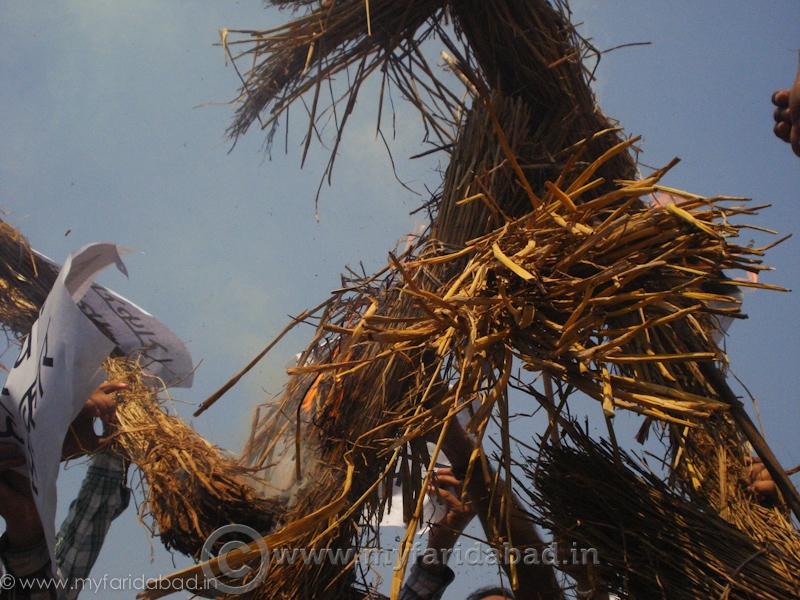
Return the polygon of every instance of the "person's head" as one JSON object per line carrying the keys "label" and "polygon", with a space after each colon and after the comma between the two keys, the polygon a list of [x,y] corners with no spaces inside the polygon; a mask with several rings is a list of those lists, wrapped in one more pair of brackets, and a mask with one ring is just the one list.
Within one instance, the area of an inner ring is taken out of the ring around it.
{"label": "person's head", "polygon": [[513,593],[509,590],[503,587],[497,586],[492,586],[479,589],[469,595],[466,600],[513,600],[514,598]]}

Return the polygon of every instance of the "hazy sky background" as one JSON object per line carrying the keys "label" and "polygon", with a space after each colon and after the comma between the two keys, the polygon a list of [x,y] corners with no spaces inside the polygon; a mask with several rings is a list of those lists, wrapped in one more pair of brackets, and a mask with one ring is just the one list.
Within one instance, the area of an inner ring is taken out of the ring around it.
{"label": "hazy sky background", "polygon": [[[252,0],[233,2],[8,1],[0,3],[0,208],[39,250],[59,260],[84,243],[108,239],[144,252],[127,257],[130,281],[112,273],[101,280],[158,316],[186,341],[200,367],[192,390],[177,390],[178,411],[185,416],[274,336],[292,315],[318,303],[335,286],[344,264],[380,267],[390,249],[416,224],[408,213],[422,201],[395,182],[382,143],[375,139],[375,97],[365,94],[347,133],[332,187],[323,190],[319,223],[314,219],[314,194],[328,153],[318,146],[304,171],[299,169],[300,126],[290,129],[288,157],[278,148],[267,161],[257,130],[242,139],[231,154],[225,135],[238,80],[216,43],[219,28],[270,28],[288,16]],[[683,159],[666,183],[698,193],[743,195],[775,204],[756,221],[789,234],[799,231],[800,160],[772,135],[770,93],[792,81],[797,64],[799,5],[795,0],[762,2],[573,2],[575,19],[600,50],[629,42],[651,41],[652,46],[623,49],[603,57],[596,87],[603,110],[619,119],[629,133],[643,135],[641,162],[660,166],[676,155]],[[728,343],[734,369],[759,399],[768,440],[787,467],[800,463],[797,296],[759,291],[745,295],[749,320],[736,323]],[[255,372],[193,424],[208,439],[237,453],[247,432],[252,407],[282,389],[286,364],[311,335],[303,329],[283,343]],[[156,540],[151,544],[132,507],[114,525],[93,576],[153,575],[173,570],[173,561]],[[439,184],[438,159],[404,160],[419,151],[420,132],[413,111],[400,108],[398,137],[392,144],[401,177],[420,193]],[[777,268],[763,280],[799,288],[798,241],[793,239],[771,252],[769,262]],[[76,492],[85,467],[69,467],[59,482],[61,516]],[[492,575],[487,572],[463,573],[446,597],[455,600]],[[131,598],[133,593],[106,591],[96,597]],[[187,563],[177,554],[174,565]]]}

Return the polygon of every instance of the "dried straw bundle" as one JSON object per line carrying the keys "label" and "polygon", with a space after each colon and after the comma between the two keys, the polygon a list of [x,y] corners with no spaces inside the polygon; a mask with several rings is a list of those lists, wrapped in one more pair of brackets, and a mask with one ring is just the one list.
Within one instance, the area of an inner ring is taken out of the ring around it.
{"label": "dried straw bundle", "polygon": [[30,330],[38,315],[39,309],[43,304],[57,276],[57,272],[50,265],[38,259],[21,233],[4,221],[0,221],[0,325],[9,337],[23,338]]}
{"label": "dried straw bundle", "polygon": [[[328,348],[289,372],[300,378],[316,375],[317,410],[313,420],[321,440],[310,444],[321,446],[321,468],[309,476],[317,484],[287,513],[287,522],[325,513],[296,543],[303,546],[369,544],[366,537],[356,543],[357,517],[369,519],[380,512],[379,487],[403,463],[409,490],[420,490],[420,466],[434,463],[419,441],[459,411],[477,400],[470,427],[481,435],[493,411],[506,416],[507,389],[515,360],[585,392],[601,402],[610,415],[619,407],[689,427],[730,407],[715,396],[695,394],[648,378],[652,373],[684,379],[696,361],[723,358],[711,335],[717,314],[738,314],[738,300],[706,288],[731,285],[721,268],[760,269],[761,250],[734,244],[741,226],[730,223],[733,215],[753,213],[753,208],[725,207],[722,198],[707,199],[685,194],[686,199],[672,209],[644,205],[639,199],[660,189],[661,171],[643,180],[619,182],[618,188],[580,205],[586,184],[607,155],[571,177],[558,179],[525,217],[510,219],[489,234],[467,242],[460,251],[449,252],[437,241],[421,243],[416,255],[394,260],[383,275],[350,282],[327,308],[309,353]],[[303,597],[304,590],[329,590],[336,582],[348,587],[341,570],[326,573],[325,566],[278,566],[265,583],[262,597]],[[263,466],[277,421],[267,418],[258,421],[249,449],[258,455],[256,466]],[[274,412],[293,415],[311,382],[307,378]],[[680,344],[686,329],[706,344],[701,352],[687,352]],[[408,513],[418,518],[419,494],[411,493]],[[492,201],[491,190],[470,202]],[[646,350],[654,346],[675,351],[655,354]],[[494,182],[505,181],[501,167]],[[621,327],[627,316],[636,321]],[[504,219],[498,208],[494,218]]]}
{"label": "dried straw bundle", "polygon": [[[275,1],[275,5],[311,8],[307,14],[273,30],[222,30],[222,43],[228,56],[234,64],[244,58],[253,63],[243,78],[236,118],[228,133],[234,138],[245,133],[255,121],[268,131],[268,145],[272,142],[279,120],[291,104],[313,89],[313,101],[309,107],[310,123],[306,139],[306,152],[315,133],[313,121],[320,117],[336,120],[338,133],[332,152],[328,172],[332,167],[343,129],[354,107],[360,88],[369,75],[380,69],[383,73],[384,85],[390,76],[405,90],[409,92],[414,70],[412,65],[427,65],[418,48],[418,40],[431,34],[430,27],[425,34],[418,31],[436,13],[441,17],[443,0],[416,0],[412,2],[396,2],[392,0],[373,0],[365,5],[361,0],[339,0],[327,3],[300,1],[291,2]],[[348,73],[348,85],[338,99],[332,86],[323,91],[323,85],[352,66],[355,73]],[[318,113],[320,98],[324,94],[331,94],[331,108]],[[442,87],[434,93],[443,93],[448,106],[458,102],[458,98]],[[441,139],[445,131],[435,118],[428,123]],[[343,101],[346,107],[338,114],[335,106]]]}
{"label": "dried straw bundle", "polygon": [[769,548],[773,568],[780,573],[781,578],[798,583],[799,574],[797,567],[800,563],[800,535],[789,517],[786,505],[779,496],[773,507],[763,504],[747,489],[751,459],[746,441],[727,415],[720,415],[711,419],[701,428],[686,431],[680,439],[679,450],[685,456],[672,458],[676,463],[677,481],[686,496],[701,505],[712,507],[722,517],[760,546]]}
{"label": "dried straw bundle", "polygon": [[[357,64],[343,118],[336,118],[337,145],[363,79],[380,65],[384,86],[388,78],[420,111],[425,124],[451,156],[442,192],[428,204],[433,219],[427,236],[405,257],[393,258],[386,270],[367,278],[347,279],[324,309],[315,338],[298,364],[285,396],[270,414],[257,417],[247,457],[258,467],[266,463],[277,430],[292,435],[290,414],[301,423],[300,398],[314,381],[319,383],[310,428],[296,427],[295,438],[319,452],[321,471],[296,474],[311,480],[305,498],[287,514],[286,541],[301,546],[363,547],[374,543],[369,525],[382,510],[379,489],[399,468],[408,494],[406,512],[411,518],[406,543],[416,527],[425,485],[420,466],[434,463],[421,440],[475,400],[480,404],[470,425],[481,436],[491,412],[498,412],[504,431],[502,465],[510,482],[507,395],[514,358],[561,381],[557,399],[516,381],[551,410],[553,425],[572,392],[579,388],[602,402],[608,416],[619,406],[687,427],[732,406],[701,365],[725,358],[711,338],[719,314],[742,316],[722,268],[760,271],[762,249],[748,249],[729,242],[741,227],[728,225],[727,217],[756,211],[680,192],[685,201],[670,209],[647,208],[641,200],[658,189],[665,169],[637,181],[628,148],[595,105],[588,84],[590,77],[581,60],[592,49],[573,31],[564,6],[522,0],[441,2],[442,11],[425,1],[404,3],[403,19],[382,3],[345,0],[330,3],[274,31],[226,32],[244,36],[223,40],[231,58],[249,57],[253,65],[244,78],[241,107],[230,133],[240,135],[265,111],[264,127],[271,124],[303,93],[313,91],[306,148],[326,115],[317,105],[331,74]],[[343,593],[348,587],[348,570],[322,565],[271,570],[259,597],[310,597]],[[470,109],[431,72],[418,46],[434,33],[452,53],[451,66],[476,99]],[[393,14],[396,38],[365,37],[365,7],[371,7],[372,22]],[[442,22],[446,14],[453,17],[455,39]],[[245,47],[239,55],[229,53],[234,43]],[[410,22],[425,23],[415,34]],[[281,3],[316,8],[308,2]],[[402,568],[395,577],[395,592],[402,577]],[[474,462],[488,460],[478,450]]]}
{"label": "dried straw bundle", "polygon": [[[483,0],[338,0],[318,3],[305,0],[273,0],[275,6],[308,9],[304,15],[272,30],[222,30],[222,44],[241,78],[236,117],[228,132],[235,140],[257,122],[268,131],[267,146],[271,145],[279,120],[294,102],[301,101],[309,117],[303,161],[314,138],[320,138],[327,124],[334,123],[335,137],[326,174],[330,178],[338,149],[361,88],[370,75],[380,73],[377,130],[382,136],[383,107],[393,88],[418,111],[426,131],[425,140],[433,146],[430,151],[447,150],[460,145],[457,135],[463,114],[470,109],[461,90],[453,87],[453,77],[442,75],[423,52],[423,42],[436,38],[447,50],[443,57],[469,92],[488,96],[494,91],[523,101],[530,114],[529,142],[537,147],[523,168],[534,183],[562,170],[553,157],[557,152],[613,125],[597,106],[589,86],[592,76],[583,59],[600,54],[570,25],[568,7],[559,0],[552,5],[543,1],[509,0],[488,3]],[[617,177],[633,178],[636,169],[628,154],[618,154],[608,166]],[[596,157],[613,145],[616,134],[594,138],[590,143],[589,154]],[[334,77],[346,72],[347,85],[333,85]]]}
{"label": "dried straw bundle", "polygon": [[[775,600],[800,597],[800,536],[794,531],[784,545],[774,545],[777,536],[768,528],[758,532],[758,536],[719,517],[714,507],[676,493],[632,458],[608,442],[597,442],[576,427],[571,427],[568,445],[542,447],[537,458],[531,460],[527,472],[533,486],[530,493],[531,509],[542,526],[558,531],[582,548],[591,547],[597,550],[596,589],[614,591],[623,598],[638,599],[754,598]],[[793,547],[793,553],[786,554],[787,547]]]}
{"label": "dried straw bundle", "polygon": [[[722,401],[651,383],[640,365],[660,366],[670,376],[675,364],[721,359],[723,354],[706,332],[714,330],[714,314],[740,314],[737,299],[707,288],[735,284],[724,276],[719,268],[757,269],[761,250],[731,243],[742,226],[730,224],[729,216],[754,213],[749,208],[720,206],[721,199],[690,197],[670,211],[651,206],[634,209],[605,208],[612,200],[629,201],[659,188],[660,172],[648,179],[623,183],[617,191],[576,208],[577,194],[586,178],[560,184],[572,194],[554,184],[539,209],[469,243],[457,253],[419,257],[394,266],[405,282],[399,287],[400,297],[414,298],[425,314],[399,324],[386,321],[391,311],[371,311],[353,328],[324,324],[322,328],[346,335],[351,346],[374,343],[397,355],[425,346],[459,368],[461,378],[470,379],[469,370],[484,370],[483,359],[500,372],[511,370],[511,357],[521,359],[525,367],[561,378],[606,404],[608,412],[619,406],[662,419],[686,424],[726,408]],[[415,284],[431,266],[468,257],[464,270],[432,291],[419,290]],[[649,352],[638,348],[652,349],[654,332],[663,337],[662,349],[681,336],[686,328],[706,343],[702,351],[688,352],[675,343],[676,352]],[[344,371],[362,366],[369,359],[343,360],[337,364],[302,367],[296,373],[320,370]],[[633,324],[619,328],[618,323],[626,316],[638,317]]]}
{"label": "dried straw bundle", "polygon": [[256,494],[251,470],[242,467],[233,459],[206,441],[181,419],[166,412],[157,394],[158,382],[147,376],[136,364],[124,359],[117,358],[106,361],[105,368],[110,380],[123,381],[130,386],[121,393],[122,399],[117,409],[118,426],[112,440],[114,450],[138,466],[141,476],[144,501],[141,507],[141,516],[152,520],[154,530],[166,547],[197,558],[206,539],[219,527],[229,524],[245,524],[262,533],[270,532],[284,508],[282,503],[260,497]]}

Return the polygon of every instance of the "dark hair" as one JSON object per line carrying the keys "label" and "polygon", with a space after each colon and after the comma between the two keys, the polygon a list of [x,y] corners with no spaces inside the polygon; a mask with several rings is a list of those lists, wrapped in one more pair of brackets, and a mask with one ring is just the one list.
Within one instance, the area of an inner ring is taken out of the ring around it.
{"label": "dark hair", "polygon": [[466,600],[482,600],[487,597],[494,595],[501,596],[510,600],[514,599],[513,593],[509,590],[501,586],[489,586],[476,590],[469,595]]}

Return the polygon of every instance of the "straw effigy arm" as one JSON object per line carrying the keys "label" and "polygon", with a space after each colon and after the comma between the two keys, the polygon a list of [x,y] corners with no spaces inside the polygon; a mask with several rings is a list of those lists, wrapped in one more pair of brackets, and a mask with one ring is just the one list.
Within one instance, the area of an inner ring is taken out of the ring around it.
{"label": "straw effigy arm", "polygon": [[[779,512],[761,507],[753,512],[741,511],[739,507],[745,500],[735,481],[730,482],[731,497],[723,501],[726,507],[720,516],[718,507],[703,500],[690,500],[678,493],[631,456],[605,440],[595,441],[575,423],[565,423],[566,437],[562,445],[546,445],[525,470],[532,483],[529,493],[531,509],[543,527],[571,532],[573,539],[596,552],[595,573],[622,597],[691,600],[698,598],[792,598],[800,595],[800,537]],[[716,448],[706,446],[710,464],[716,461]],[[731,511],[744,520],[730,519]]]}

